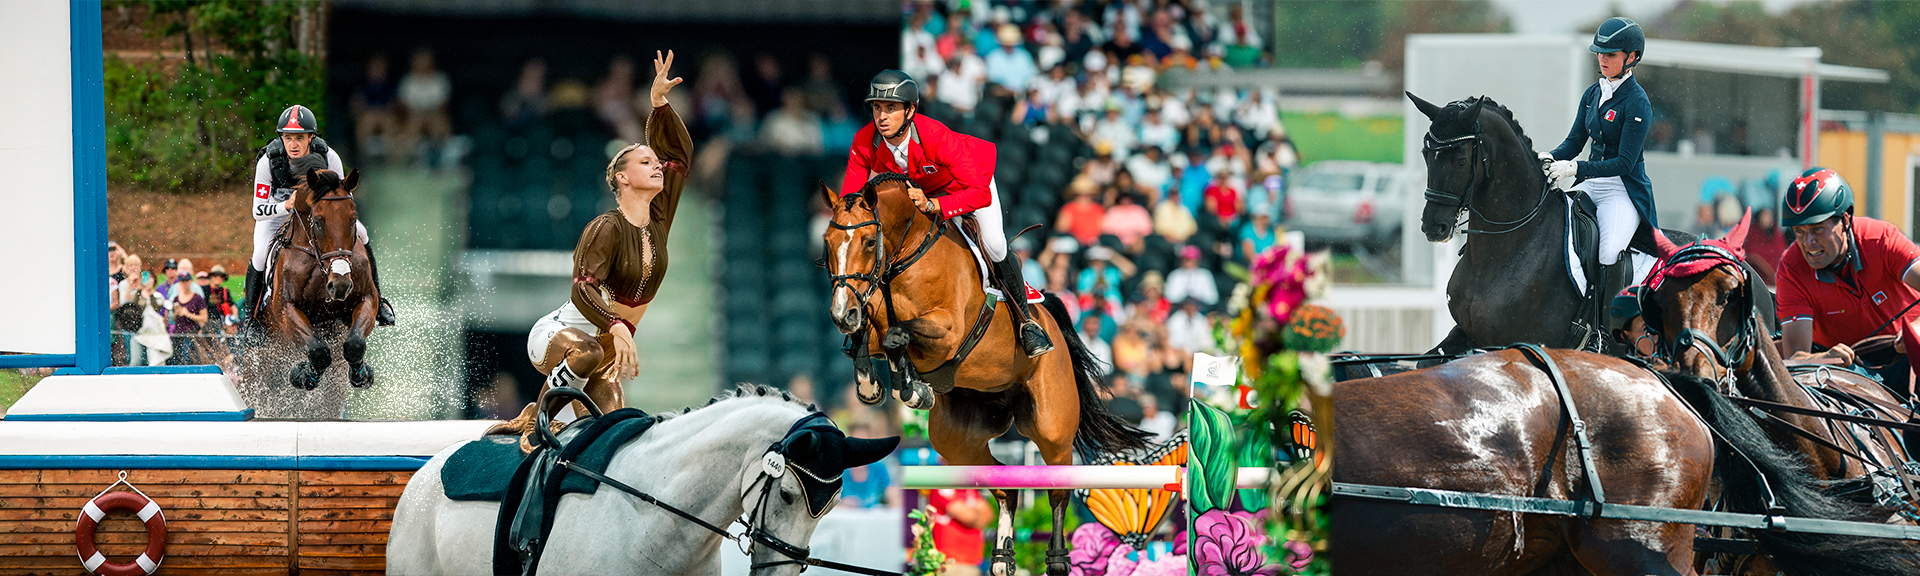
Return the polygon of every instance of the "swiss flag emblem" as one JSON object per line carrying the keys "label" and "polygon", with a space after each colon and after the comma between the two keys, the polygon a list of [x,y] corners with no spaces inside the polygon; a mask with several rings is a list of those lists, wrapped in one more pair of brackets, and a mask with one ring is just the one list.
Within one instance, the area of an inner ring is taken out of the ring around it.
{"label": "swiss flag emblem", "polygon": [[1614,121],[1616,117],[1616,111],[1612,110],[1608,110],[1604,116],[1605,121]]}
{"label": "swiss flag emblem", "polygon": [[268,184],[260,183],[256,183],[255,196],[258,199],[268,199],[269,197],[270,188]]}

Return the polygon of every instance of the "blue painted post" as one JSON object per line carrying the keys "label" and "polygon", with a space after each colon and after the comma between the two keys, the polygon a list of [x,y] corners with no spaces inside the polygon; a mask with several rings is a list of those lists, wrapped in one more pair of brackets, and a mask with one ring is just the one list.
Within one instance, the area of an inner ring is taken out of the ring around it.
{"label": "blue painted post", "polygon": [[107,233],[106,184],[104,127],[103,51],[100,2],[96,0],[75,0],[70,3],[71,78],[72,98],[76,287],[75,370],[85,374],[100,374],[109,364],[110,349],[104,256]]}

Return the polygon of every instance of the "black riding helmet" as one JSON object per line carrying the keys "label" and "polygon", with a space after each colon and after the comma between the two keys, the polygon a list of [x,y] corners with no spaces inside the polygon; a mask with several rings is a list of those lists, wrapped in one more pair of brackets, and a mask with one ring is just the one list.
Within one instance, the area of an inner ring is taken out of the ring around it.
{"label": "black riding helmet", "polygon": [[1612,299],[1609,314],[1608,328],[1610,333],[1618,334],[1626,329],[1632,318],[1642,315],[1640,299],[1645,290],[1644,285],[1636,285],[1624,289]]}
{"label": "black riding helmet", "polygon": [[1815,224],[1835,216],[1851,213],[1854,203],[1850,187],[1844,179],[1834,170],[1817,166],[1807,170],[1792,182],[1782,200],[1780,216],[1780,226],[1789,227]]}
{"label": "black riding helmet", "polygon": [[866,102],[881,101],[891,101],[916,106],[919,99],[919,88],[917,82],[903,71],[888,69],[877,74],[870,81]]}
{"label": "black riding helmet", "polygon": [[317,133],[317,121],[314,114],[307,107],[297,104],[287,108],[280,114],[276,123],[277,133],[307,133],[312,134]]}
{"label": "black riding helmet", "polygon": [[1602,23],[1595,34],[1589,49],[1592,53],[1610,53],[1624,51],[1632,52],[1640,55],[1627,64],[1626,68],[1632,68],[1644,54],[1645,44],[1644,29],[1633,20],[1625,17],[1613,17]]}

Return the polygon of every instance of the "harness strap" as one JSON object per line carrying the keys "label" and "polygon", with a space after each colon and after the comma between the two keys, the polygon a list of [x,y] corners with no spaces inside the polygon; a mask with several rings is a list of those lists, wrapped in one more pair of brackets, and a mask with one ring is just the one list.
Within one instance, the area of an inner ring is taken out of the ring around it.
{"label": "harness strap", "polygon": [[1521,351],[1532,362],[1546,373],[1558,394],[1565,413],[1570,421],[1576,447],[1590,493],[1586,514],[1590,517],[1598,518],[1605,503],[1604,492],[1592,454],[1592,445],[1587,433],[1586,423],[1580,418],[1564,376],[1555,362],[1545,350],[1536,344],[1518,344],[1511,347]]}

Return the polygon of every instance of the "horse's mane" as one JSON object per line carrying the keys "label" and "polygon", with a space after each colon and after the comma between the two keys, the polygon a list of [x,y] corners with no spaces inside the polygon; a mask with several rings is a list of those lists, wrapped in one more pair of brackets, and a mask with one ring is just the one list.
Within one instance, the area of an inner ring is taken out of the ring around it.
{"label": "horse's mane", "polygon": [[815,404],[802,401],[786,391],[770,386],[741,382],[734,389],[724,391],[709,399],[703,406],[689,407],[676,412],[667,412],[654,415],[657,419],[666,420],[714,405],[727,400],[762,398],[775,398],[804,409],[809,413],[821,413]]}
{"label": "horse's mane", "polygon": [[1515,119],[1510,109],[1486,96],[1475,96],[1465,100],[1450,102],[1442,109],[1455,112],[1448,117],[1448,122],[1435,122],[1435,128],[1445,126],[1449,132],[1448,136],[1472,133],[1474,125],[1478,122],[1478,117],[1468,118],[1463,113],[1477,103],[1498,113],[1507,123],[1515,135],[1520,139],[1525,150],[1531,151],[1533,147],[1532,141],[1524,132],[1523,128]]}
{"label": "horse's mane", "polygon": [[890,172],[878,172],[856,193],[872,204],[879,200],[873,196],[875,185],[887,182],[905,182],[910,188],[912,184],[911,179],[907,174]]}
{"label": "horse's mane", "polygon": [[342,183],[341,175],[329,169],[322,169],[314,172],[314,177],[307,184],[315,198],[321,197],[330,192],[339,188]]}

